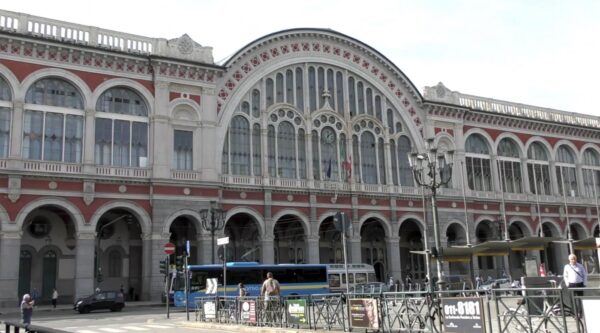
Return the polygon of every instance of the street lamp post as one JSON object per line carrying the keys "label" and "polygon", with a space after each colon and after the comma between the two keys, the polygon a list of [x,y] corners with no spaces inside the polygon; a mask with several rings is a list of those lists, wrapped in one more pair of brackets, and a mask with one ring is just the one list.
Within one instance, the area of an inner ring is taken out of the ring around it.
{"label": "street lamp post", "polygon": [[108,227],[121,220],[126,219],[127,223],[131,223],[133,218],[131,214],[124,214],[108,222],[101,225],[98,229],[96,236],[95,255],[96,253],[96,263],[95,267],[97,286],[102,282],[103,278],[101,270],[100,258],[99,254],[101,242],[103,235],[104,230]]}
{"label": "street lamp post", "polygon": [[202,228],[206,231],[211,233],[212,259],[212,264],[216,263],[215,262],[215,233],[223,228],[225,220],[224,219],[226,212],[217,205],[216,201],[211,201],[209,208],[200,210],[200,214],[202,222]]}
{"label": "street lamp post", "polygon": [[[409,157],[409,162],[413,172],[414,179],[418,185],[431,191],[432,214],[435,243],[435,250],[431,252],[436,256],[436,262],[438,281],[438,287],[441,291],[445,284],[442,273],[441,245],[440,240],[436,195],[438,188],[446,185],[450,182],[452,175],[452,169],[453,151],[448,151],[444,154],[438,154],[438,148],[433,146],[434,139],[431,138],[427,140],[425,153],[412,152]],[[431,275],[428,271],[429,279],[431,279]]]}

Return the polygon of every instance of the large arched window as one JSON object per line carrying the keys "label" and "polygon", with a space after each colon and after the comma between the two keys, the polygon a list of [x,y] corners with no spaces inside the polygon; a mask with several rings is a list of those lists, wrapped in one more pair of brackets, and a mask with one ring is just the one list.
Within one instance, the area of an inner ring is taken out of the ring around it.
{"label": "large arched window", "polygon": [[375,136],[370,132],[366,131],[361,134],[360,139],[360,144],[361,164],[362,182],[369,184],[377,184],[377,164],[376,147]]}
{"label": "large arched window", "polygon": [[99,98],[96,105],[95,148],[95,160],[97,164],[104,165],[142,167],[146,166],[148,154],[148,111],[146,103],[138,93],[127,87],[115,87],[104,92]]}
{"label": "large arched window", "polygon": [[540,142],[533,142],[528,149],[527,155],[528,159],[527,163],[528,175],[530,186],[530,191],[535,194],[551,195],[551,184],[549,170],[549,164],[547,150]]}
{"label": "large arched window", "polygon": [[576,173],[575,158],[571,149],[567,145],[563,145],[558,148],[555,168],[559,192],[561,195],[574,196],[578,195],[578,190]]}
{"label": "large arched window", "polygon": [[297,163],[296,154],[296,134],[294,126],[289,121],[283,121],[279,123],[277,140],[279,141],[277,145],[278,151],[278,176],[284,178],[297,178],[296,161]]}
{"label": "large arched window", "polygon": [[498,170],[502,183],[502,187],[505,192],[518,193],[522,193],[522,185],[521,166],[519,148],[513,139],[505,138],[500,141],[498,148]]}
{"label": "large arched window", "polygon": [[83,121],[84,117],[82,96],[73,84],[59,78],[45,78],[37,81],[26,92],[23,119],[23,139],[22,154],[24,159],[55,161],[81,163],[83,144]]}
{"label": "large arched window", "polygon": [[229,150],[231,152],[230,159],[231,166],[230,167],[231,173],[237,175],[250,175],[250,126],[248,120],[242,116],[235,116],[232,121],[229,132],[229,140],[230,145]]}
{"label": "large arched window", "polygon": [[489,148],[484,138],[478,134],[473,134],[468,137],[465,144],[466,160],[466,165],[468,180],[468,185],[471,190],[482,191],[492,191],[490,156],[489,155]]}
{"label": "large arched window", "polygon": [[586,197],[595,198],[600,194],[600,157],[597,151],[589,148],[584,151],[583,156],[583,165],[582,169],[583,175],[584,189],[583,193]]}
{"label": "large arched window", "polygon": [[4,158],[8,157],[9,152],[10,134],[12,106],[12,97],[11,90],[7,82],[4,78],[0,76],[0,158]]}

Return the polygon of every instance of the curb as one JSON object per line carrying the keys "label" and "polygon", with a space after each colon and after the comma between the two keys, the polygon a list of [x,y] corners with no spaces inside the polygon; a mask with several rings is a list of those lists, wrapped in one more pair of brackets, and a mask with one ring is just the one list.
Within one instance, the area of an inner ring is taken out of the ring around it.
{"label": "curb", "polygon": [[[65,306],[67,305],[59,305],[55,310],[50,306],[44,305],[40,307],[36,306],[34,308],[34,313],[38,313],[43,312],[43,313],[56,312],[73,311],[73,305]],[[153,307],[164,306],[163,303],[129,302],[129,303],[125,302],[125,307]],[[17,306],[13,308],[0,308],[0,315],[5,315],[18,314],[21,312],[20,307]]]}

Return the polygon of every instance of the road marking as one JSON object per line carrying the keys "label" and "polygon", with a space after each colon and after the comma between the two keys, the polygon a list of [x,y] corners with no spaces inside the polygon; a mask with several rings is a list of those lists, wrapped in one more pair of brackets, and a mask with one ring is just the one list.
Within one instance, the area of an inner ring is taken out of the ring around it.
{"label": "road marking", "polygon": [[143,326],[153,328],[171,328],[174,327],[170,325],[168,326],[164,325],[150,324],[146,324]]}
{"label": "road marking", "polygon": [[111,328],[100,328],[98,329],[106,332],[116,333],[125,332],[124,330]]}
{"label": "road marking", "polygon": [[148,330],[147,328],[132,326],[124,326],[121,328],[134,331],[144,331]]}

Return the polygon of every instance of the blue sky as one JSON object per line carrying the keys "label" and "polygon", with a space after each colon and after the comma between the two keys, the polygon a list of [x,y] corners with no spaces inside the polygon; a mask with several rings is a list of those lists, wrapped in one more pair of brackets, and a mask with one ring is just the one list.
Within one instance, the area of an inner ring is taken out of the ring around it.
{"label": "blue sky", "polygon": [[353,37],[375,48],[398,66],[419,89],[442,82],[450,89],[469,94],[556,109],[600,116],[597,93],[600,74],[600,0],[567,1],[545,0],[518,0],[488,1],[483,0],[443,1],[424,0],[414,1],[399,0],[393,1],[338,1],[316,0],[291,1],[273,0],[260,1],[222,0],[119,1],[107,0],[94,3],[62,0],[44,1],[17,0],[3,3],[0,8],[40,16],[151,37],[174,38],[186,33],[203,46],[212,46],[215,62],[227,58],[249,42],[272,32],[297,27],[329,28]]}

